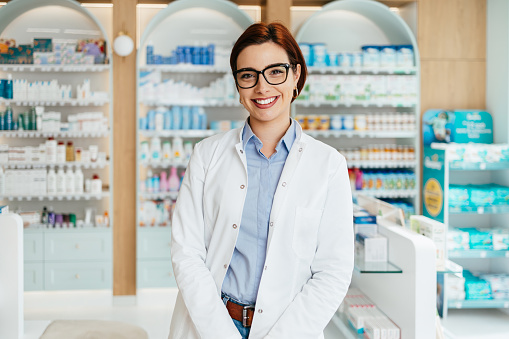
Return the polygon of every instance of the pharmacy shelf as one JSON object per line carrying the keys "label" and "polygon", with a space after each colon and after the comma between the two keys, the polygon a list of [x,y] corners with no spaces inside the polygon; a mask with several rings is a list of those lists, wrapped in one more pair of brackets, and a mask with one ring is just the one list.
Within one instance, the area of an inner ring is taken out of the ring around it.
{"label": "pharmacy shelf", "polygon": [[312,66],[308,67],[308,74],[374,74],[374,75],[378,74],[415,75],[417,71],[416,67],[406,68],[364,68],[360,67],[356,68],[350,67],[319,67]]}
{"label": "pharmacy shelf", "polygon": [[417,161],[347,161],[349,169],[350,168],[406,168],[413,168],[417,166]]}
{"label": "pharmacy shelf", "polygon": [[402,273],[402,269],[393,264],[389,262],[366,262],[362,260],[355,256],[355,270],[361,273]]}
{"label": "pharmacy shelf", "polygon": [[46,200],[51,201],[58,201],[69,200],[67,201],[76,200],[95,200],[93,199],[99,200],[105,198],[109,198],[111,194],[107,191],[103,191],[102,194],[92,194],[86,193],[82,194],[60,195],[32,195],[20,196],[22,195],[0,197],[0,201],[4,201],[8,200],[13,201],[17,200],[18,201],[29,201],[33,200],[46,201]]}
{"label": "pharmacy shelf", "polygon": [[368,196],[380,198],[411,198],[415,197],[418,193],[418,191],[416,190],[359,190],[357,191],[353,191],[352,194],[355,195],[360,193],[361,194]]}
{"label": "pharmacy shelf", "polygon": [[341,333],[342,334],[342,338],[349,339],[363,339],[365,338],[363,333],[357,333],[348,323],[348,321],[345,316],[338,311],[333,315],[331,321]]}
{"label": "pharmacy shelf", "polygon": [[448,251],[448,257],[452,259],[465,258],[509,258],[509,250],[482,250],[472,249],[470,250],[452,250]]}
{"label": "pharmacy shelf", "polygon": [[445,264],[443,269],[437,269],[437,273],[444,274],[453,274],[457,275],[462,276],[463,271],[463,267],[449,260],[446,260]]}
{"label": "pharmacy shelf", "polygon": [[71,65],[59,65],[55,64],[41,65],[35,65],[31,64],[27,65],[18,65],[15,64],[11,65],[4,65],[0,66],[0,71],[9,72],[88,72],[100,72],[109,71],[111,67],[109,64]]}
{"label": "pharmacy shelf", "polygon": [[178,192],[162,192],[160,193],[140,193],[139,195],[142,199],[147,200],[156,200],[167,199],[167,198],[175,200],[178,196]]}
{"label": "pharmacy shelf", "polygon": [[159,162],[140,162],[140,165],[145,168],[169,168],[173,167],[182,168],[187,168],[188,163],[186,162],[166,161],[161,161]]}
{"label": "pharmacy shelf", "polygon": [[197,99],[195,100],[188,100],[170,101],[148,100],[140,100],[140,104],[151,107],[162,106],[166,107],[169,106],[189,106],[212,107],[241,107],[241,105],[238,101],[234,100],[205,100]]}
{"label": "pharmacy shelf", "polygon": [[67,168],[73,167],[87,169],[100,169],[104,168],[109,165],[108,161],[104,162],[76,162],[54,163],[50,163],[16,162],[12,162],[0,163],[0,165],[6,169],[12,168],[13,169],[21,169],[40,168],[44,168],[48,167],[50,168],[69,167]]}
{"label": "pharmacy shelf", "polygon": [[397,131],[358,131],[336,130],[304,130],[305,133],[311,136],[316,137],[330,137],[334,138],[345,137],[350,137],[373,138],[414,138],[417,136],[417,132],[415,130],[407,131],[395,130]]}
{"label": "pharmacy shelf", "polygon": [[140,134],[144,137],[150,138],[153,137],[175,137],[198,138],[202,138],[214,135],[223,131],[211,130],[164,130],[160,131],[148,130],[140,130]]}
{"label": "pharmacy shelf", "polygon": [[493,170],[504,170],[509,169],[509,161],[503,161],[491,163],[492,162],[474,162],[454,161],[449,162],[449,170],[466,170],[464,171],[472,170],[484,170],[488,171]]}
{"label": "pharmacy shelf", "polygon": [[336,100],[329,100],[311,101],[301,99],[303,100],[296,100],[294,103],[295,105],[305,107],[318,107],[325,106],[353,108],[358,107],[375,108],[373,107],[384,108],[389,108],[400,107],[413,108],[417,107],[415,103],[397,103],[393,104],[370,102],[343,102]]}
{"label": "pharmacy shelf", "polygon": [[228,73],[232,71],[228,68],[221,68],[214,65],[192,65],[186,64],[168,65],[162,64],[164,65],[148,65],[140,67],[140,71],[146,71],[148,72],[157,71],[169,73]]}
{"label": "pharmacy shelf", "polygon": [[95,224],[84,224],[79,226],[71,227],[63,227],[59,228],[49,227],[49,224],[37,223],[39,224],[30,224],[27,228],[23,229],[24,233],[56,233],[60,234],[62,232],[70,232],[68,233],[76,232],[80,232],[87,231],[94,232],[109,231],[112,227],[112,225],[108,226],[95,226]]}
{"label": "pharmacy shelf", "polygon": [[449,206],[449,214],[460,214],[464,213],[477,214],[496,214],[509,213],[509,205],[489,205],[485,206]]}
{"label": "pharmacy shelf", "polygon": [[0,105],[5,105],[28,106],[103,106],[109,103],[110,101],[109,99],[89,100],[69,99],[65,100],[28,100],[6,99],[0,99]]}
{"label": "pharmacy shelf", "polygon": [[49,132],[41,131],[0,131],[0,137],[13,138],[46,138],[50,137],[59,138],[101,138],[108,137],[110,131],[78,131],[80,132],[62,131],[58,132],[54,131],[47,131]]}
{"label": "pharmacy shelf", "polygon": [[509,300],[505,299],[492,299],[488,300],[449,300],[447,304],[448,308],[457,309],[462,309],[462,308],[466,309],[489,308],[509,308]]}

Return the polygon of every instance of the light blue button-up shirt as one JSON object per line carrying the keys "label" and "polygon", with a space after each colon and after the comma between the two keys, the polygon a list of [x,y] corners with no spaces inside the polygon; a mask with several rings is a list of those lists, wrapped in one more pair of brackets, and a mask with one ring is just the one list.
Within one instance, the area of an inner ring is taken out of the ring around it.
{"label": "light blue button-up shirt", "polygon": [[266,255],[269,221],[274,195],[285,163],[290,150],[296,138],[295,121],[291,118],[291,124],[284,136],[278,143],[273,154],[268,159],[261,151],[263,145],[259,138],[254,134],[247,120],[243,131],[242,140],[247,162],[248,180],[247,193],[235,249],[222,286],[222,292],[245,304],[255,304]]}

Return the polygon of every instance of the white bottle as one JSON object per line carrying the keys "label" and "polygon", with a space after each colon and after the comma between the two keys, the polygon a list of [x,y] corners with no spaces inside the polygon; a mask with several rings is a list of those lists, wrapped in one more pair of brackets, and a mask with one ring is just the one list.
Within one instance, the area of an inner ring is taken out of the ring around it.
{"label": "white bottle", "polygon": [[170,141],[164,141],[162,145],[162,160],[165,161],[170,161],[172,158],[172,151]]}
{"label": "white bottle", "polygon": [[182,138],[178,137],[174,137],[176,138],[173,138],[173,159],[177,162],[183,161],[182,160],[184,156],[183,142]]}
{"label": "white bottle", "polygon": [[98,195],[102,193],[102,182],[98,175],[96,174],[94,174],[91,183],[91,191],[90,193],[94,195]]}
{"label": "white bottle", "polygon": [[3,171],[3,169],[0,165],[0,196],[3,196],[5,193],[5,175]]}
{"label": "white bottle", "polygon": [[55,195],[56,193],[56,182],[57,180],[55,170],[52,168],[49,169],[47,176],[47,195]]}
{"label": "white bottle", "polygon": [[153,162],[160,162],[161,160],[161,142],[160,138],[156,137],[155,137],[151,139],[150,154],[151,156],[150,161]]}
{"label": "white bottle", "polygon": [[63,141],[59,141],[56,148],[56,162],[61,164],[66,162],[66,147],[64,142]]}
{"label": "white bottle", "polygon": [[56,163],[56,155],[57,145],[57,141],[55,140],[51,137],[46,142],[46,161],[49,163]]}
{"label": "white bottle", "polygon": [[84,181],[84,177],[83,173],[80,168],[77,168],[74,175],[74,188],[75,194],[83,194]]}
{"label": "white bottle", "polygon": [[75,192],[75,176],[71,168],[68,168],[65,177],[66,181],[65,185],[67,194],[74,194]]}
{"label": "white bottle", "polygon": [[56,194],[59,195],[64,195],[66,192],[66,178],[65,173],[63,168],[59,168],[59,169],[56,175]]}

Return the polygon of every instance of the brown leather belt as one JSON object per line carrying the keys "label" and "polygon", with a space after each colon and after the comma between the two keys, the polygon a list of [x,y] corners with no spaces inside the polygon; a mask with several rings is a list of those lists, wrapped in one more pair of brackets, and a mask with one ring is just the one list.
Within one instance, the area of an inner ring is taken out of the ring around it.
{"label": "brown leather belt", "polygon": [[226,304],[226,307],[232,319],[238,320],[242,323],[244,327],[251,327],[252,321],[253,319],[255,306],[253,305],[247,306],[243,306],[232,302],[228,300]]}

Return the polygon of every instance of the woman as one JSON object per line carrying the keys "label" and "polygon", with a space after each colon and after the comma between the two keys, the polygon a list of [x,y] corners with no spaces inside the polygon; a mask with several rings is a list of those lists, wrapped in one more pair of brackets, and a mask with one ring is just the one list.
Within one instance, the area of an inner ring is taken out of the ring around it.
{"label": "woman", "polygon": [[170,331],[170,338],[278,338],[323,338],[323,330],[340,304],[349,286],[353,267],[353,248],[352,201],[345,158],[332,148],[306,135],[296,121],[290,118],[290,105],[305,84],[306,66],[298,45],[284,25],[257,23],[249,27],[239,38],[233,48],[230,63],[242,104],[250,114],[244,127],[210,137],[197,144],[181,187],[172,223],[172,263],[179,290]]}

